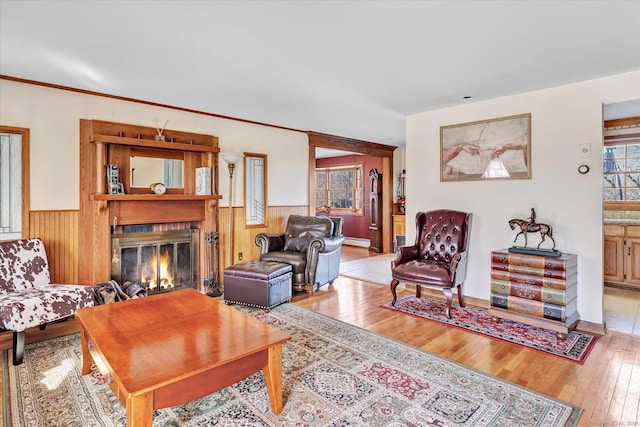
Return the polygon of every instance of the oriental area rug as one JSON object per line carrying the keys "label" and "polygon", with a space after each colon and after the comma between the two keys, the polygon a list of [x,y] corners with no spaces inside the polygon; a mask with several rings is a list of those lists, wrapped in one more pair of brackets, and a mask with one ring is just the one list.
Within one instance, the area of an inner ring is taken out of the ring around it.
{"label": "oriental area rug", "polygon": [[513,343],[567,359],[582,365],[597,342],[597,337],[575,331],[570,331],[565,340],[557,340],[555,332],[521,323],[503,319],[498,323],[493,322],[489,313],[485,310],[467,307],[461,308],[454,303],[451,308],[452,319],[448,319],[445,314],[445,302],[409,296],[397,300],[395,307],[388,303],[382,307],[442,323]]}
{"label": "oriental area rug", "polygon": [[[408,426],[575,426],[582,412],[580,408],[455,363],[404,344],[290,304],[284,304],[267,312],[257,309],[235,306],[239,310],[290,334],[293,338],[283,346],[283,412],[277,416],[271,412],[262,372],[213,394],[184,405],[155,411],[153,426]],[[125,410],[95,369],[85,376],[80,376],[80,336],[76,334],[28,345],[25,350],[25,362],[17,367],[11,364],[11,352],[5,352],[4,371],[9,374],[4,383],[8,386],[8,399],[5,391],[5,408],[9,408],[11,426],[125,426]]]}

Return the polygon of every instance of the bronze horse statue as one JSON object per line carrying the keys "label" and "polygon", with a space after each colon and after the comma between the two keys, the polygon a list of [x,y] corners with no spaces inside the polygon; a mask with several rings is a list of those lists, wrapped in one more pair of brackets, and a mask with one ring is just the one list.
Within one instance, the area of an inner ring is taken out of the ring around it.
{"label": "bronze horse statue", "polygon": [[511,229],[514,230],[516,226],[519,226],[521,231],[517,234],[514,240],[514,244],[517,241],[518,237],[522,234],[525,240],[525,248],[527,245],[527,233],[535,233],[540,232],[541,240],[537,247],[540,248],[540,246],[545,240],[547,236],[552,240],[553,244],[552,250],[554,250],[556,244],[552,234],[552,227],[549,225],[541,223],[535,223],[535,213],[531,221],[519,219],[511,219],[509,222]]}

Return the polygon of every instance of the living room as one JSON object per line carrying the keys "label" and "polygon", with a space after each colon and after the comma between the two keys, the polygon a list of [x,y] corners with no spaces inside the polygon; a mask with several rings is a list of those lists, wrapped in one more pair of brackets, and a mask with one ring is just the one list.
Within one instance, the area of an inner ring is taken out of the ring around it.
{"label": "living room", "polygon": [[[465,285],[466,293],[473,297],[489,299],[485,278],[489,276],[489,255],[491,250],[505,247],[513,238],[507,223],[509,219],[527,214],[533,203],[541,221],[553,223],[561,251],[579,254],[591,262],[579,263],[579,294],[591,295],[578,303],[582,321],[602,326],[603,314],[602,263],[602,196],[599,177],[594,173],[584,176],[578,173],[578,144],[589,140],[595,154],[602,145],[602,102],[625,99],[638,90],[638,71],[498,99],[414,115],[407,118],[406,168],[411,175],[406,184],[407,200],[407,218],[413,218],[417,211],[439,206],[473,212],[477,219],[473,225],[472,240],[483,242],[482,246],[473,246],[469,259],[469,279]],[[269,208],[278,212],[280,219],[269,223],[269,231],[280,231],[284,224],[282,218],[289,213],[307,212],[308,185],[306,179],[290,180],[291,176],[307,177],[308,141],[305,133],[213,117],[15,81],[4,78],[0,81],[2,93],[2,122],[30,129],[32,184],[30,210],[41,215],[55,216],[79,206],[78,159],[72,159],[78,148],[80,118],[108,118],[116,122],[153,125],[153,117],[170,117],[169,122],[194,132],[215,134],[221,141],[222,150],[231,146],[235,152],[264,152],[269,158]],[[486,182],[476,181],[449,183],[439,183],[439,133],[441,125],[469,122],[480,117],[503,117],[524,109],[531,111],[533,125],[532,180]],[[220,223],[226,224],[224,202],[227,198],[228,174],[220,172],[217,176],[222,197]],[[242,207],[242,181],[238,179],[235,186],[234,203]],[[62,281],[77,282],[72,271],[56,272]],[[433,159],[434,167],[428,168],[421,164],[421,159]],[[407,227],[407,242],[415,238],[415,231]],[[250,247],[250,234],[247,240],[239,238],[240,243]],[[459,194],[474,194],[472,199],[460,198]],[[221,239],[224,246],[225,229],[221,227]],[[434,183],[424,187],[421,182]],[[562,113],[562,121],[555,120]],[[593,169],[601,166],[593,162]],[[34,112],[39,119],[34,123]],[[61,245],[72,248],[78,245]]]}
{"label": "living room", "polygon": [[[402,168],[407,170],[406,189],[407,243],[416,239],[412,223],[417,212],[444,207],[474,213],[464,296],[488,302],[491,252],[511,245],[514,237],[507,220],[525,216],[535,207],[540,222],[552,224],[558,250],[578,255],[578,329],[601,336],[605,331],[603,304],[603,260],[602,165],[599,156],[603,149],[602,126],[603,105],[640,97],[640,69],[636,68],[517,92],[505,92],[503,96],[453,103],[439,108],[419,110],[403,117],[406,128],[406,144],[396,149],[385,171],[395,178]],[[6,71],[4,57],[0,85],[0,124],[3,128],[28,129],[29,147],[28,208],[24,223],[25,236],[48,238],[54,281],[79,284],[78,249],[84,236],[78,234],[80,219],[81,160],[79,155],[80,119],[97,120],[151,127],[166,122],[166,129],[217,136],[221,152],[266,154],[268,161],[268,195],[267,220],[265,229],[241,228],[234,236],[234,258],[241,251],[247,260],[258,256],[254,238],[259,231],[283,232],[288,215],[315,213],[310,204],[310,158],[314,158],[308,131],[324,132],[322,128],[300,128],[255,120],[250,113],[237,117],[163,100],[172,98],[140,99],[134,94],[112,93],[97,89],[65,85],[52,78],[34,78],[34,74],[16,75]],[[531,179],[485,180],[446,182],[441,181],[441,127],[511,116],[531,113]],[[229,179],[225,162],[220,161],[215,176],[220,198],[217,209],[223,267],[231,264],[223,252],[228,245]],[[243,224],[245,202],[243,172],[240,166],[233,178],[233,211],[235,224]],[[316,296],[302,299],[308,308],[340,315],[326,306],[337,303],[344,311],[351,310],[325,289]],[[581,370],[546,359],[532,360],[529,368],[541,371],[561,370],[567,375],[581,376]],[[334,287],[345,292],[343,298],[356,297],[354,288],[367,295],[367,286],[340,278]],[[367,308],[391,298],[388,290],[377,290],[368,296],[356,296]],[[584,394],[577,403],[591,411],[587,421],[605,424],[601,406],[588,406]],[[634,353],[626,358],[627,368],[636,364],[639,345],[634,339],[624,338]],[[509,364],[503,354],[484,356],[484,365]],[[599,348],[591,355],[603,364],[614,363],[605,355],[608,349]],[[579,148],[587,143],[593,155],[587,159],[580,157]],[[637,396],[633,371],[627,399]],[[479,343],[466,335],[446,335],[454,346],[454,338]],[[372,330],[385,311],[368,318]],[[592,172],[579,174],[578,165],[587,162]],[[555,397],[568,399],[569,391],[555,389]],[[604,398],[614,403],[613,384]],[[344,315],[343,320],[359,323],[356,315]],[[605,341],[613,348],[617,338],[609,338]],[[386,210],[387,225],[391,224],[391,210]],[[384,144],[388,142],[382,137],[369,140]],[[443,328],[430,333],[450,334]],[[496,376],[502,369],[486,369]],[[602,385],[600,376],[591,388]],[[458,358],[443,350],[444,357]],[[518,380],[501,372],[510,381]]]}

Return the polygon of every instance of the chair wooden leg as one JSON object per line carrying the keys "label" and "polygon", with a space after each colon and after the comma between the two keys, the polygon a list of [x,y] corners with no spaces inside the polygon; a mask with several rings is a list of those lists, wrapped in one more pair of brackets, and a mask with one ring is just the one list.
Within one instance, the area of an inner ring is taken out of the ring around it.
{"label": "chair wooden leg", "polygon": [[24,349],[25,343],[25,331],[20,331],[18,332],[13,332],[13,365],[18,365],[22,364],[23,360]]}
{"label": "chair wooden leg", "polygon": [[421,286],[417,284],[416,285],[416,298],[421,298]]}
{"label": "chair wooden leg", "polygon": [[444,287],[443,292],[446,298],[446,306],[445,313],[447,317],[447,318],[451,319],[451,312],[452,296],[452,292],[451,288],[445,288]]}
{"label": "chair wooden leg", "polygon": [[461,290],[461,288],[460,283],[457,287],[457,291],[458,299],[460,307],[465,307],[464,301],[463,300],[463,296]]}
{"label": "chair wooden leg", "polygon": [[391,305],[394,306],[397,300],[397,290],[396,290],[399,283],[399,280],[393,279],[392,280],[390,284],[390,287],[393,299],[392,300]]}

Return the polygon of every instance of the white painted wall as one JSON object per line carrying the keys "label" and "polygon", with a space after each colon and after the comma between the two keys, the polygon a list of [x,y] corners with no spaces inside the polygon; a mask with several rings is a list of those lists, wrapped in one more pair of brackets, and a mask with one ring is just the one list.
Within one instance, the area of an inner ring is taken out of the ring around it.
{"label": "white painted wall", "polygon": [[[467,211],[474,214],[470,244],[469,262],[463,294],[488,300],[490,293],[490,251],[507,247],[512,245],[515,234],[508,226],[508,219],[529,217],[531,207],[536,208],[537,222],[552,224],[558,250],[578,254],[578,309],[582,320],[598,323],[603,321],[602,192],[602,104],[640,96],[640,71],[629,73],[455,107],[413,115],[407,118],[406,179],[407,205],[407,242],[415,241],[413,219],[418,211],[445,208]],[[490,181],[440,182],[440,126],[449,125],[514,115],[531,112],[532,130],[532,178],[528,180],[498,180]],[[578,157],[578,144],[591,144],[593,156],[585,160]],[[579,175],[576,166],[586,161],[592,168],[588,175]],[[538,244],[539,240],[530,239],[529,246]]]}
{"label": "white painted wall", "polygon": [[[95,119],[154,127],[154,118],[159,124],[168,119],[167,129],[207,134],[218,136],[221,151],[264,153],[268,155],[268,204],[272,206],[308,205],[308,139],[305,133],[291,131],[130,102],[4,80],[0,80],[0,124],[30,129],[31,210],[79,209],[79,119]],[[220,206],[228,206],[229,177],[226,163],[220,159],[219,188],[223,198]],[[243,171],[241,163],[234,174],[234,205],[243,206]]]}

